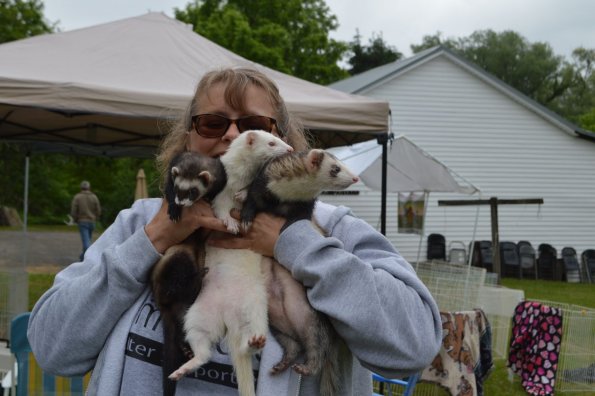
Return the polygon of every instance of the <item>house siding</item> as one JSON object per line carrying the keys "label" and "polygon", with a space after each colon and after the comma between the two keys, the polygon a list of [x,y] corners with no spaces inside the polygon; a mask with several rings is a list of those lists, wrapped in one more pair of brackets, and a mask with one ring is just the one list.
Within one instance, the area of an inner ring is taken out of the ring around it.
{"label": "house siding", "polygon": [[[403,134],[481,190],[483,198],[495,197],[502,199],[544,198],[544,205],[499,205],[498,210],[499,235],[501,241],[529,240],[535,248],[542,243],[550,243],[560,252],[564,246],[573,246],[579,254],[586,249],[595,247],[595,143],[573,136],[445,56],[437,56],[412,69],[359,94],[389,101],[392,113],[392,132],[397,136]],[[447,245],[453,241],[461,241],[468,245],[472,238],[477,206],[453,207],[437,206],[437,200],[466,199],[478,199],[478,195],[470,196],[457,194],[431,193],[427,209],[425,235],[440,233],[446,237]],[[326,195],[321,198],[327,202],[351,207],[354,213],[379,229],[380,193],[359,184],[353,187],[361,192],[356,196]],[[389,194],[387,201],[387,236],[407,260],[416,261],[420,236],[399,234],[397,228],[397,194]],[[490,207],[486,205],[479,207],[476,240],[491,240]],[[426,238],[423,238],[420,258],[425,260]]]}

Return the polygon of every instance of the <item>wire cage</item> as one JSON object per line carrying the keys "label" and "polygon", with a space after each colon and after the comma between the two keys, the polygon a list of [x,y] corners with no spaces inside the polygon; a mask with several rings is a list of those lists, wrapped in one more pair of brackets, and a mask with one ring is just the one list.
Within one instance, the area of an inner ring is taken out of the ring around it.
{"label": "wire cage", "polygon": [[27,310],[28,302],[28,274],[22,269],[0,267],[0,339],[8,340],[10,336],[10,326],[12,318],[18,314]]}
{"label": "wire cage", "polygon": [[417,274],[432,294],[438,305],[441,311],[454,311],[471,310],[477,307],[478,296],[480,289],[485,284],[486,270],[483,268],[447,263],[440,261],[430,261],[417,263]]}
{"label": "wire cage", "polygon": [[562,340],[560,346],[560,354],[555,386],[556,392],[595,392],[595,309],[576,305],[544,300],[534,300],[543,304],[562,310]]}

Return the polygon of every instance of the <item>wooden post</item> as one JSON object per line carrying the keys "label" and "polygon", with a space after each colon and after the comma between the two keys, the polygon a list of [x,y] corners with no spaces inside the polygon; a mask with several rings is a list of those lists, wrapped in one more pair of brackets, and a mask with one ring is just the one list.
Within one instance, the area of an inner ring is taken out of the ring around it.
{"label": "wooden post", "polygon": [[483,199],[477,200],[438,200],[438,206],[456,206],[479,205],[490,205],[491,213],[492,252],[493,270],[498,276],[499,280],[501,277],[501,267],[499,247],[498,207],[501,204],[543,204],[545,201],[541,198],[521,199],[500,199],[493,197],[488,200]]}

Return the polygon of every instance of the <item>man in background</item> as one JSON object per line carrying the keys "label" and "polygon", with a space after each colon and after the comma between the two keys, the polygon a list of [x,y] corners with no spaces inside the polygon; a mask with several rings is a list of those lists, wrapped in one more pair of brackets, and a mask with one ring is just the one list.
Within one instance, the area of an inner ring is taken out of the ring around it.
{"label": "man in background", "polygon": [[71,205],[71,215],[74,221],[78,224],[82,242],[82,252],[80,256],[80,260],[83,260],[84,254],[90,245],[92,240],[92,234],[94,230],[96,221],[99,217],[101,213],[101,206],[98,198],[94,193],[90,191],[90,183],[87,181],[82,181],[80,186],[81,191],[74,196]]}

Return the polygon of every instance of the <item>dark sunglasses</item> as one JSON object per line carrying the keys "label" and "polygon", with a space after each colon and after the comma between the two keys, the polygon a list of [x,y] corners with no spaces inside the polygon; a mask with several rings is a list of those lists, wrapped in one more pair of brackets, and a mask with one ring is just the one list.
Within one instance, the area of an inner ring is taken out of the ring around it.
{"label": "dark sunglasses", "polygon": [[207,138],[216,138],[224,136],[231,124],[235,124],[240,133],[250,130],[262,130],[271,133],[276,124],[276,120],[269,117],[256,115],[243,117],[236,119],[231,119],[220,115],[212,114],[200,114],[192,117],[193,126],[196,132],[201,136]]}

